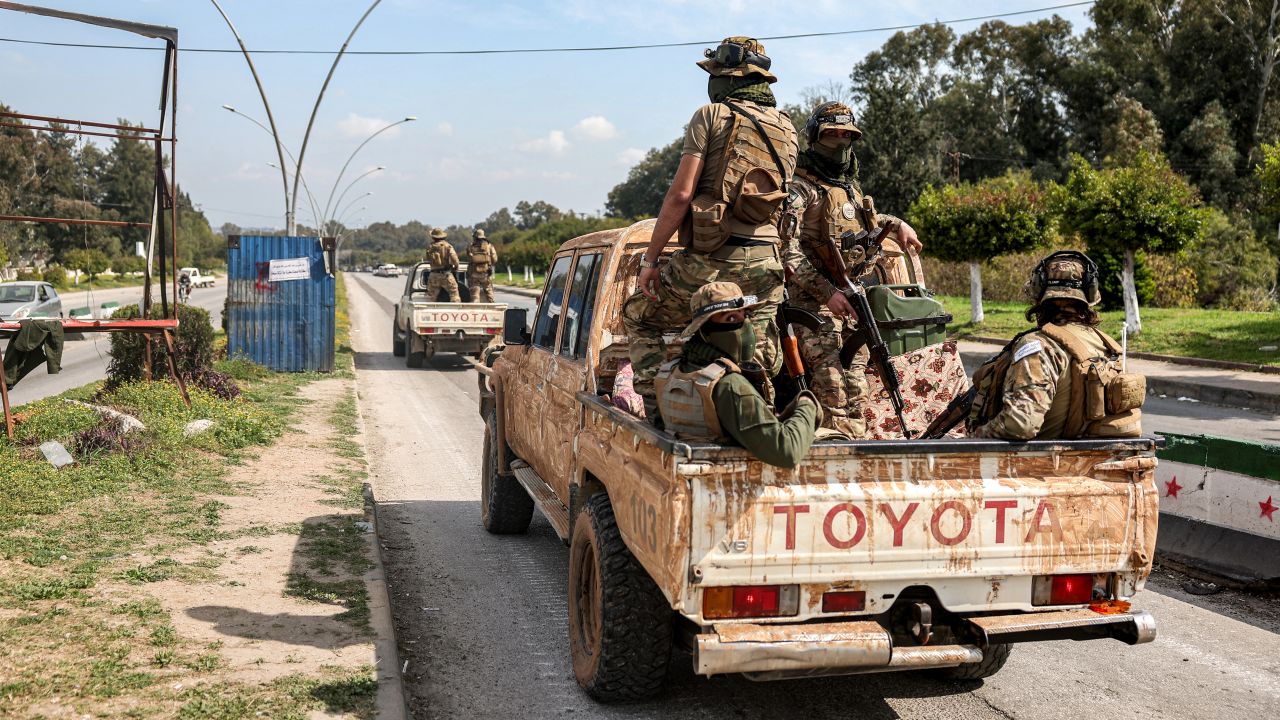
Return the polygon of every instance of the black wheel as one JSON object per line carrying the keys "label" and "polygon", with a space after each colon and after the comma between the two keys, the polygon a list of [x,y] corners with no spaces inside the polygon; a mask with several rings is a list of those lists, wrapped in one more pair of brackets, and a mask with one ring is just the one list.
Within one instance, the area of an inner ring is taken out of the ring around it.
{"label": "black wheel", "polygon": [[395,319],[393,317],[393,326],[392,347],[393,357],[401,357],[405,356],[406,348],[406,341],[400,337],[400,333]]}
{"label": "black wheel", "polygon": [[482,522],[487,531],[493,534],[522,534],[526,532],[531,521],[535,503],[516,479],[512,475],[498,475],[498,448],[496,436],[496,415],[491,411],[486,419],[483,446],[481,489],[481,504]]}
{"label": "black wheel", "polygon": [[939,677],[950,680],[977,680],[990,677],[997,673],[1006,663],[1010,655],[1012,647],[1010,644],[995,644],[990,646],[983,651],[983,660],[978,663],[963,664],[955,667],[937,669],[933,672]]}
{"label": "black wheel", "polygon": [[410,368],[422,368],[425,362],[425,354],[422,352],[409,352],[406,357],[406,365]]}
{"label": "black wheel", "polygon": [[589,498],[575,523],[571,538],[569,584],[569,627],[572,664],[578,684],[595,699],[604,702],[638,700],[652,696],[659,691],[667,672],[672,642],[671,622],[672,612],[669,603],[623,542],[608,496],[601,493]]}

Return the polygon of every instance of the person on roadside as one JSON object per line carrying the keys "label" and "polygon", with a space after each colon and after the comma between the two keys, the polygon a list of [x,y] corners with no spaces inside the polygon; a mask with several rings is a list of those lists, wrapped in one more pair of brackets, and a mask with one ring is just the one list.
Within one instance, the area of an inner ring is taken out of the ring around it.
{"label": "person on roadside", "polygon": [[681,335],[685,340],[680,357],[662,364],[655,378],[660,412],[666,429],[680,438],[739,443],[764,463],[785,468],[795,467],[810,449],[823,414],[812,392],[802,392],[780,416],[740,370],[756,353],[755,326],[747,316],[762,303],[756,296],[745,296],[735,283],[713,281],[694,292],[690,301],[690,322]]}
{"label": "person on roadside", "polygon": [[970,437],[1018,440],[1101,437],[1135,437],[1140,435],[1141,407],[1146,395],[1145,377],[1125,372],[1122,347],[1098,328],[1101,320],[1092,306],[1101,301],[1096,264],[1078,251],[1058,251],[1043,259],[1034,269],[1025,291],[1033,304],[1026,312],[1027,320],[1035,320],[1037,327],[1018,336],[974,374],[975,395],[968,422]]}
{"label": "person on roadside", "polygon": [[436,301],[441,291],[447,292],[449,303],[461,303],[459,288],[454,274],[460,265],[456,251],[447,240],[446,230],[437,227],[432,229],[430,236],[434,241],[429,249],[430,272],[427,284],[427,296],[429,300]]}
{"label": "person on roadside", "polygon": [[[623,307],[623,321],[628,335],[635,390],[644,398],[645,412],[651,419],[657,409],[653,379],[667,352],[662,336],[688,324],[690,297],[704,284],[719,280],[731,281],[761,300],[748,314],[757,338],[755,361],[771,377],[781,368],[776,310],[782,296],[784,281],[777,225],[795,165],[797,146],[795,129],[787,115],[779,109],[769,85],[777,80],[763,46],[751,37],[728,37],[697,64],[710,74],[708,92],[710,102],[696,110],[686,129],[681,160],[640,263],[637,291]],[[681,248],[659,269],[659,260],[663,249],[678,229]],[[774,400],[767,379],[763,386],[767,402]]]}
{"label": "person on roadside", "polygon": [[[890,215],[877,214],[869,198],[863,195],[857,180],[857,165],[851,147],[862,134],[849,107],[839,102],[828,102],[818,106],[809,116],[804,131],[807,148],[799,154],[795,179],[791,185],[781,228],[783,237],[788,241],[785,261],[789,271],[790,302],[795,306],[820,314],[832,321],[829,330],[817,332],[799,326],[795,328],[802,358],[811,378],[812,389],[824,409],[824,426],[856,440],[868,434],[863,409],[870,391],[865,372],[870,357],[864,346],[847,369],[841,364],[840,351],[845,339],[855,329],[852,306],[840,288],[829,278],[821,258],[833,237],[839,246],[842,234],[892,225],[885,243],[915,251],[921,247],[915,231],[906,223]],[[852,245],[841,249],[847,268],[865,268],[863,274],[880,270],[880,256],[867,258],[863,248]],[[898,281],[894,278],[879,277],[879,282]]]}
{"label": "person on roadside", "polygon": [[498,257],[495,246],[488,241],[484,229],[474,229],[472,242],[468,248],[469,265],[467,275],[468,285],[471,291],[471,302],[476,303],[494,303],[493,278]]}

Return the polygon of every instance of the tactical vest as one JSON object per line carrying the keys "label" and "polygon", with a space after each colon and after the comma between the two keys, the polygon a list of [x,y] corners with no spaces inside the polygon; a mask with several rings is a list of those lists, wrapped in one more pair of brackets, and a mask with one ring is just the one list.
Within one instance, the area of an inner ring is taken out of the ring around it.
{"label": "tactical vest", "polygon": [[699,253],[711,253],[722,247],[730,235],[724,224],[730,216],[745,224],[757,227],[778,224],[793,171],[785,162],[796,132],[788,116],[779,110],[726,101],[731,113],[729,136],[717,176],[716,195],[699,194],[690,203],[691,230],[686,246]]}
{"label": "tactical vest", "polygon": [[473,243],[468,247],[469,257],[469,268],[472,270],[487,271],[491,261],[489,250],[490,246],[488,242],[482,242],[480,243]]}
{"label": "tactical vest", "polygon": [[451,246],[446,242],[442,240],[433,244],[430,249],[429,261],[433,272],[452,270],[454,266],[452,259],[450,256]]}
{"label": "tactical vest", "polygon": [[822,220],[818,231],[821,238],[833,237],[838,238],[846,231],[858,232],[864,229],[864,217],[859,198],[856,194],[851,194],[848,188],[839,185],[826,183],[801,167],[796,174],[816,190],[822,205]]}
{"label": "tactical vest", "polygon": [[[1141,408],[1146,396],[1145,376],[1123,372],[1120,357],[1122,349],[1114,339],[1093,328],[1089,328],[1102,343],[1104,355],[1100,355],[1068,327],[1050,323],[1038,328],[1038,332],[1061,346],[1069,355],[1065,409],[1065,420],[1062,433],[1063,439],[1136,437],[1140,435]],[[976,371],[973,378],[975,394],[968,427],[976,427],[986,423],[1002,410],[1004,380],[1012,361],[1012,348],[1018,340],[1033,330],[1018,335],[999,354]],[[1055,395],[1053,406],[1057,408],[1062,400]]]}
{"label": "tactical vest", "polygon": [[728,437],[721,428],[712,396],[714,388],[727,373],[741,371],[738,366],[726,358],[721,358],[696,371],[686,372],[680,370],[681,358],[676,358],[663,364],[654,380],[660,414],[667,430],[684,439],[710,440],[720,442],[729,441]]}

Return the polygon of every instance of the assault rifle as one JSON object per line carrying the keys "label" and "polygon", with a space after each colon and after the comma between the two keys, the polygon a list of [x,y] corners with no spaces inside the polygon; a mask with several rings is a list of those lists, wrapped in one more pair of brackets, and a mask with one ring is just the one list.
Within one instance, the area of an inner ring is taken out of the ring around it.
{"label": "assault rifle", "polygon": [[941,439],[957,425],[965,421],[970,413],[977,391],[977,385],[972,385],[969,390],[953,399],[941,414],[934,418],[922,435],[922,439]]}
{"label": "assault rifle", "polygon": [[784,301],[779,305],[777,321],[782,332],[781,343],[785,369],[788,375],[800,391],[808,390],[809,386],[803,361],[798,348],[798,340],[793,326],[798,324],[815,333],[830,331],[833,326],[830,320],[801,308],[791,306],[784,289]]}
{"label": "assault rifle", "polygon": [[[866,345],[870,352],[872,361],[878,368],[883,385],[888,392],[905,438],[910,439],[911,434],[904,417],[905,403],[901,394],[900,384],[888,348],[881,335],[866,295],[862,280],[853,280],[836,237],[828,237],[826,246],[819,253],[827,276],[845,295],[853,307],[858,326],[853,336],[846,340],[841,350],[841,362],[846,368],[861,345]],[[893,224],[888,224],[873,231],[847,232],[841,237],[841,242],[855,244],[863,250],[863,257],[872,258],[886,235],[894,228]],[[863,270],[868,266],[865,259],[858,269]]]}

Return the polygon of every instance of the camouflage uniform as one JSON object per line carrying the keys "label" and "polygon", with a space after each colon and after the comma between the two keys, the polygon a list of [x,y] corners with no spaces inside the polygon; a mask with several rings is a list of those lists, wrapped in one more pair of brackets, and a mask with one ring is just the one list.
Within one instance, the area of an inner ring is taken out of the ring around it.
{"label": "camouflage uniform", "polygon": [[[1018,337],[1006,351],[1011,353],[1009,366],[1000,385],[1000,410],[988,418],[981,417],[987,403],[980,406],[976,398],[970,421],[970,437],[1024,440],[1070,437],[1135,436],[1140,433],[1139,412],[1098,416],[1093,423],[1087,422],[1081,410],[1085,400],[1073,394],[1086,392],[1081,383],[1073,383],[1073,357],[1064,343],[1076,343],[1082,356],[1099,360],[1112,357],[1119,345],[1095,327],[1081,323],[1073,323],[1046,325]],[[1028,294],[1037,305],[1058,298],[1073,300],[1086,307],[1100,301],[1095,265],[1092,276],[1085,270],[1085,262],[1093,263],[1078,252],[1053,253],[1038,266],[1027,286]],[[1054,333],[1066,336],[1060,340],[1053,338]]]}
{"label": "camouflage uniform", "polygon": [[[812,389],[824,408],[824,426],[855,438],[866,436],[864,409],[870,390],[865,375],[870,353],[864,346],[847,369],[840,363],[840,350],[845,340],[857,325],[853,318],[837,318],[827,306],[827,300],[839,289],[827,278],[819,252],[831,237],[839,238],[846,231],[860,232],[871,222],[876,228],[897,220],[893,216],[877,214],[864,197],[856,183],[838,183],[820,176],[814,171],[800,167],[791,186],[784,218],[784,232],[789,238],[785,263],[790,271],[791,304],[829,319],[833,322],[831,331],[816,333],[802,327],[795,328],[803,361],[811,376]],[[852,111],[837,102],[819,107],[810,122],[813,127],[809,143],[826,128],[851,129],[857,137],[860,133],[852,123]],[[847,250],[844,254],[846,264],[852,271],[864,261],[861,255]],[[823,122],[823,118],[831,115],[848,115],[848,121],[840,124]]]}
{"label": "camouflage uniform", "polygon": [[[696,201],[730,201],[718,226],[731,240],[719,248],[705,252],[696,250],[691,240],[661,268],[657,301],[652,301],[639,290],[623,305],[622,316],[629,340],[629,352],[634,370],[634,390],[649,401],[655,397],[654,377],[665,358],[665,336],[690,322],[689,302],[694,292],[705,284],[719,280],[735,282],[744,293],[756,295],[762,303],[750,311],[749,320],[757,330],[757,352],[753,360],[773,376],[782,366],[775,312],[783,294],[784,277],[775,217],[752,223],[735,216],[733,197],[725,197],[727,169],[738,168],[750,144],[761,146],[758,129],[747,120],[735,117],[735,111],[755,118],[767,133],[776,133],[778,142],[767,140],[782,163],[767,159],[759,161],[784,188],[793,173],[797,148],[794,128],[786,115],[771,105],[732,97],[738,112],[722,101],[700,107],[688,124],[682,154],[702,158],[704,164],[696,185]],[[762,45],[750,38],[730,37],[721,44],[743,47],[759,55],[734,67],[723,66],[711,56],[697,64],[716,78],[738,78],[763,84],[777,81],[769,70]],[[697,214],[692,214],[694,234],[704,231]],[[772,387],[766,384],[767,400],[772,400]],[[682,229],[681,241],[688,240]]]}
{"label": "camouflage uniform", "polygon": [[[473,237],[473,241],[468,250],[469,263],[467,277],[469,287],[471,291],[471,301],[475,303],[494,303],[493,284],[493,275],[497,259],[497,253],[494,245],[486,240],[484,230],[477,229]],[[481,257],[486,259],[482,262],[478,261]]]}
{"label": "camouflage uniform", "polygon": [[436,228],[431,231],[431,237],[435,240],[429,251],[429,257],[431,264],[431,271],[429,275],[426,290],[429,301],[435,301],[442,289],[448,293],[450,303],[461,303],[461,298],[457,282],[453,272],[458,268],[459,260],[455,250],[446,240],[447,235],[443,229]]}

